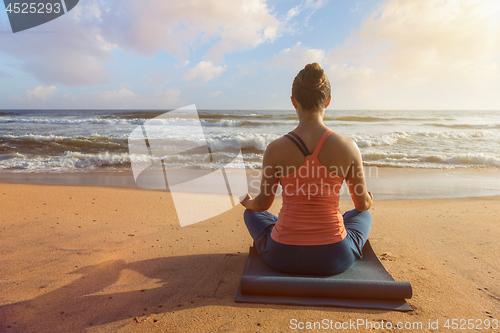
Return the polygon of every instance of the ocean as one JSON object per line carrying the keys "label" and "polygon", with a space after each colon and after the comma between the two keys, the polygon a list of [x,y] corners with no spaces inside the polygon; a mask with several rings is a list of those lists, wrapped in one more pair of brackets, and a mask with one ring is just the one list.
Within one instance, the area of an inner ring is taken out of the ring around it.
{"label": "ocean", "polygon": [[[477,168],[500,168],[500,111],[352,111],[326,110],[325,115],[325,124],[335,131],[353,139],[359,147],[366,166],[436,169]],[[134,128],[167,111],[111,110],[1,110],[0,115],[0,171],[28,173],[56,173],[130,170],[131,166],[128,151],[128,137]],[[272,141],[290,131],[299,123],[294,111],[272,110],[198,110],[199,116],[207,142],[212,151],[224,154],[225,150],[242,149],[246,168],[260,168],[265,147]],[[198,124],[193,119],[173,118],[162,121],[169,129],[164,138],[166,148],[176,150],[200,138],[190,135]],[[210,160],[204,156],[195,153],[167,157],[166,167],[174,169],[195,168],[211,168]],[[226,159],[219,158],[217,168],[230,162],[230,153]]]}

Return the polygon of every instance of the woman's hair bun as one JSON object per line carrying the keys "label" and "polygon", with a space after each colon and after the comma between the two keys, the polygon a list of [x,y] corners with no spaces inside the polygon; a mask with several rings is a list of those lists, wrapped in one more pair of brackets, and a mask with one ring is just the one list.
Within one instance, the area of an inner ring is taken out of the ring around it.
{"label": "woman's hair bun", "polygon": [[302,82],[305,87],[309,89],[318,89],[325,84],[327,80],[326,75],[324,75],[324,71],[318,63],[310,63],[312,64],[307,64],[303,70],[302,77]]}
{"label": "woman's hair bun", "polygon": [[292,95],[304,110],[308,110],[312,111],[324,108],[327,100],[331,95],[331,88],[329,80],[323,70],[318,63],[312,63],[306,65],[297,75],[294,80],[292,86]]}

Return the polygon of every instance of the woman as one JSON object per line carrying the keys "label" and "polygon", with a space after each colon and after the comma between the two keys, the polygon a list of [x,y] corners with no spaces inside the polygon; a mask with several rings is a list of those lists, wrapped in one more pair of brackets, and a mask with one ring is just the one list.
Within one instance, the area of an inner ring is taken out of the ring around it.
{"label": "woman", "polygon": [[[292,132],[270,143],[265,152],[263,160],[263,169],[260,193],[254,199],[248,193],[241,203],[247,208],[244,214],[244,219],[258,252],[267,263],[277,270],[291,274],[320,275],[331,275],[340,273],[351,267],[362,255],[362,249],[367,239],[371,226],[371,216],[368,210],[372,204],[372,194],[367,191],[362,165],[362,157],[356,144],[350,139],[327,128],[323,121],[325,108],[329,105],[331,98],[330,84],[323,70],[316,62],[305,66],[294,79],[291,100],[299,119],[299,124]],[[345,179],[356,208],[341,215],[339,208],[340,187]],[[277,217],[267,211],[273,202],[279,182],[282,186],[283,205]]]}

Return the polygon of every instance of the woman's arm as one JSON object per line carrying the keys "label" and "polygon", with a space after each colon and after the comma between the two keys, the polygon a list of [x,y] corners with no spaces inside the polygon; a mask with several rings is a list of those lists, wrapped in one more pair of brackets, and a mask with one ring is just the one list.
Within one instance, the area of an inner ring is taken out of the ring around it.
{"label": "woman's arm", "polygon": [[371,193],[367,189],[366,183],[364,175],[362,157],[358,147],[353,140],[349,140],[349,149],[351,153],[352,159],[350,167],[346,177],[345,178],[355,207],[358,211],[362,211],[369,210],[373,203],[373,197]]}
{"label": "woman's arm", "polygon": [[261,184],[260,188],[260,192],[253,200],[249,193],[241,203],[246,208],[257,212],[264,211],[270,208],[274,200],[278,186],[279,180],[276,173],[276,167],[274,163],[276,159],[273,153],[275,146],[274,141],[268,145],[268,146],[265,152],[263,160],[263,167]]}

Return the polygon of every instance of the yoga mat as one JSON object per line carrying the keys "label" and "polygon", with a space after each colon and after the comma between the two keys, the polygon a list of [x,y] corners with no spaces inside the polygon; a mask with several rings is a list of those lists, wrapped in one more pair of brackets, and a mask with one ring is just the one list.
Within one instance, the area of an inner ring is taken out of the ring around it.
{"label": "yoga mat", "polygon": [[378,259],[368,240],[363,249],[363,258],[352,267],[343,273],[332,276],[295,276],[276,271],[264,262],[254,247],[250,248],[249,255],[235,301],[241,302],[287,304],[321,306],[337,306],[358,308],[381,309],[408,311],[412,310],[405,300],[412,297],[412,289],[410,283],[395,281]]}

